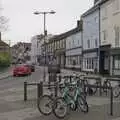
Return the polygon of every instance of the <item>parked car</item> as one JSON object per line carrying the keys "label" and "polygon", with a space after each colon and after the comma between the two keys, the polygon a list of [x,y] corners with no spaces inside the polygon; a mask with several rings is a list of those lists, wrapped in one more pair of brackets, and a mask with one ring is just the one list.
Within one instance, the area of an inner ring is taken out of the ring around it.
{"label": "parked car", "polygon": [[29,63],[25,64],[31,69],[31,72],[34,72],[35,70],[35,65],[31,63],[27,64]]}
{"label": "parked car", "polygon": [[31,68],[29,67],[25,64],[19,64],[18,66],[17,64],[13,70],[13,76],[27,75],[30,75],[31,73]]}

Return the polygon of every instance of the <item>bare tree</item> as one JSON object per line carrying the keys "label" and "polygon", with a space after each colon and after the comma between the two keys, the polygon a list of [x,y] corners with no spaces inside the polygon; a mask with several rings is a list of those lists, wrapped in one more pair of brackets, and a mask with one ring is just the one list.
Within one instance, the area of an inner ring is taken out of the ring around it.
{"label": "bare tree", "polygon": [[8,23],[9,19],[4,16],[0,16],[0,32],[4,32],[8,30]]}

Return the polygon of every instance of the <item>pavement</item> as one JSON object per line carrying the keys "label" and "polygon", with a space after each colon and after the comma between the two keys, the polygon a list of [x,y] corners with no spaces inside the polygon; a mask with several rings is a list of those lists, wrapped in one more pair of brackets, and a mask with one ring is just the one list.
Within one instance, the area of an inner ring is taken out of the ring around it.
{"label": "pavement", "polygon": [[[36,70],[31,76],[21,77],[11,77],[3,79],[5,80],[0,80],[0,120],[58,120],[58,118],[57,118],[52,114],[49,116],[45,116],[40,113],[37,108],[37,87],[35,86],[28,86],[27,90],[28,92],[28,99],[25,103],[24,98],[24,87],[23,85],[24,81],[31,82],[38,82],[43,81],[43,67],[36,66]],[[101,97],[97,95],[95,96],[89,96],[88,95],[87,100],[89,107],[89,112],[86,114],[85,114],[80,111],[70,111],[70,113],[62,120],[120,120],[120,98],[116,99],[114,99],[113,106],[113,116],[110,116],[110,96],[108,95],[107,97],[103,95]],[[50,92],[48,89],[44,89],[44,94],[50,94]],[[67,74],[65,71],[63,69],[62,74]],[[46,79],[48,79],[48,74],[46,74]],[[69,74],[72,74],[69,72],[68,70],[68,74]],[[45,70],[47,73],[47,68]]]}
{"label": "pavement", "polygon": [[[24,95],[23,87],[24,86],[20,85],[16,87],[15,86],[11,88],[0,91],[0,120],[58,120],[58,118],[57,118],[52,114],[49,116],[45,116],[40,113],[37,108],[37,93],[36,86],[34,86],[28,87],[28,99],[25,103],[23,100],[23,93]],[[70,111],[70,112],[64,120],[119,120],[120,114],[120,108],[116,108],[116,106],[120,107],[120,103],[119,103],[118,99],[114,100],[114,116],[110,116],[109,105],[109,98],[105,97],[93,96],[90,96],[86,98],[89,105],[89,112],[86,114],[85,114],[80,111]],[[50,91],[46,89],[44,90],[45,94],[49,94]]]}
{"label": "pavement", "polygon": [[11,76],[12,76],[12,72],[13,66],[9,67],[6,71],[0,73],[0,80],[7,78]]}

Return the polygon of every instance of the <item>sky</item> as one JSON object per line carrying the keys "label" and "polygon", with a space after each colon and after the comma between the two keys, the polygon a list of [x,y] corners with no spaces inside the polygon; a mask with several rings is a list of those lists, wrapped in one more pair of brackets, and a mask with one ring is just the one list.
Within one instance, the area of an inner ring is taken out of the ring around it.
{"label": "sky", "polygon": [[2,39],[7,42],[9,39],[11,42],[11,44],[14,44],[21,41],[22,42],[30,42],[32,36],[37,35],[43,33],[43,23],[44,23],[43,19],[43,15],[36,15],[32,14],[36,11],[41,11],[39,12],[55,10],[54,11],[57,13],[53,14],[47,14],[46,17],[46,28],[48,32],[48,34],[52,34],[54,35],[63,33],[71,29],[76,27],[77,23],[77,20],[79,20],[81,15],[93,5],[94,0],[0,0],[1,8],[2,8],[0,14],[2,15],[0,16],[5,16],[9,20],[7,24],[9,26],[7,31],[3,32],[2,33]]}

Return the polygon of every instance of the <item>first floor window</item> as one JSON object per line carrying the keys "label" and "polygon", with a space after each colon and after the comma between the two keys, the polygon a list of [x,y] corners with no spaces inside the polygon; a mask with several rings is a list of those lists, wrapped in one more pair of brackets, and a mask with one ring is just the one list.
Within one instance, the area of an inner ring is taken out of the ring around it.
{"label": "first floor window", "polygon": [[118,47],[119,47],[119,27],[117,26],[114,27],[115,33],[115,46]]}

